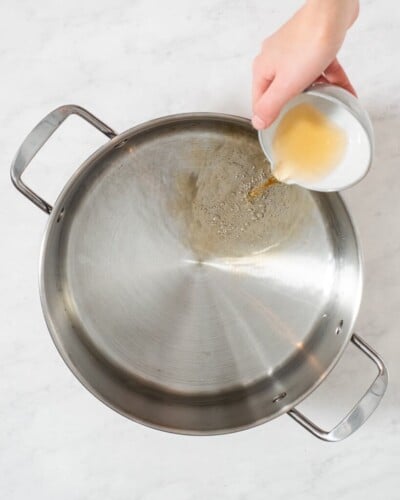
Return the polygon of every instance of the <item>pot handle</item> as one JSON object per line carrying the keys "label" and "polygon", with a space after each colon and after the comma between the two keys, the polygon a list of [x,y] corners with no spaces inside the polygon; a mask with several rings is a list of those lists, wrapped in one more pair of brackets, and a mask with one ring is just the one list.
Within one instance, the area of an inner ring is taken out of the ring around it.
{"label": "pot handle", "polygon": [[35,128],[30,132],[18,150],[11,166],[11,179],[14,185],[20,192],[41,209],[50,215],[53,207],[45,201],[27,186],[22,180],[22,174],[36,154],[68,116],[72,114],[78,115],[103,133],[111,139],[117,135],[117,133],[100,120],[80,106],[72,105],[66,105],[58,108],[51,112],[37,124]]}
{"label": "pot handle", "polygon": [[388,382],[388,377],[387,370],[382,360],[376,352],[363,340],[354,333],[351,339],[354,344],[376,364],[379,373],[367,391],[349,413],[345,416],[343,420],[330,431],[326,431],[320,428],[299,411],[295,408],[289,411],[288,415],[319,439],[332,442],[339,441],[344,439],[353,433],[364,424],[364,423],[375,410],[380,402],[386,390]]}

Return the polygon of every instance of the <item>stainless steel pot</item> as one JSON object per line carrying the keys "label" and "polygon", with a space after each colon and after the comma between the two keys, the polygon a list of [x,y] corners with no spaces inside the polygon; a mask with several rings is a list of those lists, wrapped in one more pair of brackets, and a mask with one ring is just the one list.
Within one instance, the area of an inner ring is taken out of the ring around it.
{"label": "stainless steel pot", "polygon": [[[248,428],[286,413],[317,437],[332,442],[347,437],[365,422],[380,402],[387,385],[387,373],[381,358],[352,330],[359,309],[362,287],[362,264],[354,226],[339,195],[310,192],[296,186],[273,185],[259,200],[247,200],[241,191],[261,180],[268,168],[249,120],[233,116],[203,113],[170,116],[152,121],[119,134],[79,106],[62,106],[45,117],[25,139],[11,167],[12,183],[34,203],[49,215],[40,258],[40,293],[44,315],[56,346],[67,365],[87,389],[112,408],[130,418],[159,429],[188,434],[217,434]],[[70,114],[77,114],[109,137],[110,141],[91,155],[70,179],[53,207],[25,185],[20,177],[38,150]],[[350,413],[332,431],[323,431],[294,407],[322,382],[340,357],[350,340],[377,365],[378,376]]]}

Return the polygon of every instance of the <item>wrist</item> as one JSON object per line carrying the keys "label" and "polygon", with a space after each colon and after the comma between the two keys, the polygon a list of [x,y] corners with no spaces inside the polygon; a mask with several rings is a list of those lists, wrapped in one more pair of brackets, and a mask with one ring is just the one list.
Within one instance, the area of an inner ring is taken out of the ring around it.
{"label": "wrist", "polygon": [[338,26],[345,30],[351,27],[351,26],[358,17],[359,9],[359,0],[306,0],[305,5],[310,10],[315,13],[323,24],[327,26],[332,25]]}

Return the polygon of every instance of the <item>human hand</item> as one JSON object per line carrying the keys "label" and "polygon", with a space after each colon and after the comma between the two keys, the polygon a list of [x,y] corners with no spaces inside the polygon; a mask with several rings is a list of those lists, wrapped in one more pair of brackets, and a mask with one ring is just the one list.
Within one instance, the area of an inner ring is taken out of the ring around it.
{"label": "human hand", "polygon": [[340,86],[350,91],[355,95],[355,91],[343,69],[335,57],[344,40],[347,29],[353,24],[358,14],[358,0],[308,0],[302,8],[286,23],[277,31],[264,41],[259,55],[255,58],[253,66],[253,126],[257,129],[262,129],[268,127],[278,115],[283,106],[293,97],[315,82],[326,82]]}

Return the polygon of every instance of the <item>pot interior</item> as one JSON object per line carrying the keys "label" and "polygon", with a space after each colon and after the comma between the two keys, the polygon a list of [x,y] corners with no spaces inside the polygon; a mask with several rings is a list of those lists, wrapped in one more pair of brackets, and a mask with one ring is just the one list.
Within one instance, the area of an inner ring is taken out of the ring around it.
{"label": "pot interior", "polygon": [[362,280],[359,253],[352,223],[338,194],[312,193],[297,186],[274,184],[249,196],[270,177],[269,165],[247,120],[228,116],[203,114],[168,117],[128,131],[104,146],[83,165],[62,192],[51,215],[44,240],[41,265],[41,297],[47,323],[61,355],[83,384],[104,402],[129,417],[155,427],[185,433],[215,433],[235,430],[266,421],[288,410],[315,387],[334,365],[349,339],[360,302]]}

